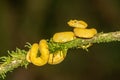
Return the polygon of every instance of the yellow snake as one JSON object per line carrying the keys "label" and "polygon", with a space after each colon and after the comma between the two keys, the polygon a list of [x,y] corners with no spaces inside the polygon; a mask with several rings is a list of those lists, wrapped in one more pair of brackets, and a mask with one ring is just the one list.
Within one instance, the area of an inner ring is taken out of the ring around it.
{"label": "yellow snake", "polygon": [[[45,65],[46,63],[54,65],[55,64],[61,63],[64,59],[66,56],[67,52],[59,51],[58,51],[54,53],[50,53],[47,43],[48,42],[44,39],[43,39],[41,40],[40,41],[38,45],[38,43],[34,43],[31,48],[28,52],[26,58],[27,61],[33,63],[34,65],[41,66]],[[85,22],[81,20],[70,20],[68,23],[69,26],[74,27],[73,32],[72,31],[60,32],[54,34],[53,37],[53,41],[56,42],[62,43],[70,41],[76,38],[76,37],[85,38],[92,38],[96,33],[97,35],[97,30],[93,28],[91,29],[87,29],[88,24]]]}

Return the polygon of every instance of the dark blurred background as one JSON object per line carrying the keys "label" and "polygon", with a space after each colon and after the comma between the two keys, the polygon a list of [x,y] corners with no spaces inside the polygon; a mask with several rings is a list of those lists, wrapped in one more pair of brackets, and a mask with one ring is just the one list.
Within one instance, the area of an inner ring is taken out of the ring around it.
{"label": "dark blurred background", "polygon": [[[0,46],[1,44],[0,51],[0,56],[7,55],[7,50],[15,50],[16,47],[23,49],[26,42],[30,42],[31,44],[35,42],[39,42],[39,40],[43,38],[47,39],[51,38],[54,33],[64,31],[68,31],[73,29],[69,27],[68,28],[67,22],[71,19],[77,19],[86,21],[89,25],[89,28],[93,27],[97,29],[99,33],[100,32],[109,32],[116,31],[120,30],[120,0],[0,0]],[[66,58],[61,64],[55,65],[47,65],[40,67],[35,66],[31,64],[29,65],[27,69],[22,68],[20,67],[16,69],[11,73],[8,73],[7,76],[6,80],[120,80],[120,42],[113,42],[109,43],[99,44],[94,44],[93,46],[89,48],[89,52],[84,51],[86,50],[78,49],[70,49]]]}

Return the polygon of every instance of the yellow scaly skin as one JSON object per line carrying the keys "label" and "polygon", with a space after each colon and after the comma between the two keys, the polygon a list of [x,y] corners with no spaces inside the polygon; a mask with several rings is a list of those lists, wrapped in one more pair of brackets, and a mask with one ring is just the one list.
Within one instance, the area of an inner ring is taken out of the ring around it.
{"label": "yellow scaly skin", "polygon": [[63,51],[58,51],[52,54],[50,54],[48,62],[48,64],[52,64],[52,65],[61,63],[65,58],[67,53],[63,53]]}
{"label": "yellow scaly skin", "polygon": [[[45,65],[47,62],[49,57],[49,53],[48,46],[46,40],[41,40],[39,44],[35,43],[33,44],[30,50],[29,50],[27,55],[26,58],[28,62],[32,62],[34,65],[41,66]],[[38,51],[40,51],[40,55],[38,58],[37,54],[38,56]]]}
{"label": "yellow scaly skin", "polygon": [[76,38],[75,37],[75,36],[73,32],[69,31],[67,32],[59,32],[54,34],[53,36],[53,40],[54,42],[58,42],[62,43],[70,41]]}

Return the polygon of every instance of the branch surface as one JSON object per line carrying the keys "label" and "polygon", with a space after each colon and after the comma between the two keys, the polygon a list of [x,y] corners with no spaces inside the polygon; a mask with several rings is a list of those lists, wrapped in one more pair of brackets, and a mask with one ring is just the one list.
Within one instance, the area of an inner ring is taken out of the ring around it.
{"label": "branch surface", "polygon": [[[64,43],[56,43],[50,40],[48,42],[50,52],[54,52],[58,50],[64,50],[64,49],[66,50],[70,48],[78,47],[82,47],[81,48],[86,45],[94,43],[106,43],[114,41],[120,41],[120,31],[116,31],[116,32],[103,33],[99,33],[94,36],[93,38],[87,39],[77,38],[71,41]],[[20,66],[24,66],[22,65],[27,66],[29,64],[26,59],[26,57],[27,51],[18,49],[15,50],[17,51],[8,52],[9,54],[9,56],[5,57],[1,57],[1,61],[2,59],[0,66],[0,73],[1,77],[2,77],[4,78],[7,72],[10,71],[14,70],[14,68],[16,68]]]}

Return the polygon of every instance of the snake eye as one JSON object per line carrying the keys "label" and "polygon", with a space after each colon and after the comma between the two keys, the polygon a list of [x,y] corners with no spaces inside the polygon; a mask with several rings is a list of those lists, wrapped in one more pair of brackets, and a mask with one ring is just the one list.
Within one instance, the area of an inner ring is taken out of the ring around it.
{"label": "snake eye", "polygon": [[74,27],[81,28],[85,28],[89,25],[87,23],[81,20],[70,20],[68,23],[69,26]]}
{"label": "snake eye", "polygon": [[76,38],[75,37],[75,36],[73,32],[58,32],[60,33],[55,33],[53,37],[53,41],[56,42],[62,42],[60,43],[70,41]]}
{"label": "snake eye", "polygon": [[63,51],[58,51],[54,53],[51,53],[48,60],[48,64],[52,64],[52,65],[61,63],[64,59],[65,58],[67,53],[63,53]]}
{"label": "snake eye", "polygon": [[97,30],[93,28],[91,29],[86,29],[78,28],[74,28],[74,32],[77,37],[86,38],[92,38],[96,33],[97,35]]}

